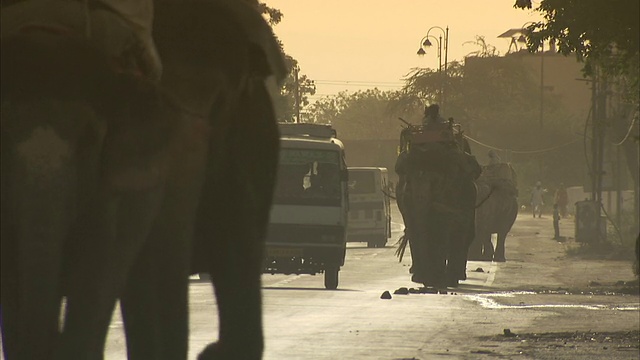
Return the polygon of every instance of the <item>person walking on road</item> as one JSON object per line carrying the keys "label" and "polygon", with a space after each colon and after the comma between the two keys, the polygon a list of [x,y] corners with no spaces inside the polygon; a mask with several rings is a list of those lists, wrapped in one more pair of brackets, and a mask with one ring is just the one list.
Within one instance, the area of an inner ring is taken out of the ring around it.
{"label": "person walking on road", "polygon": [[541,185],[541,181],[538,181],[531,194],[531,203],[534,219],[538,213],[538,218],[541,218],[542,211],[542,207],[544,204],[544,200],[543,196],[544,194],[544,190]]}
{"label": "person walking on road", "polygon": [[568,194],[566,188],[562,182],[559,187],[556,191],[554,197],[554,203],[558,205],[558,207],[559,213],[562,218],[566,218],[567,216]]}
{"label": "person walking on road", "polygon": [[553,206],[553,218],[554,236],[553,240],[560,240],[560,236],[559,225],[560,218],[559,207],[557,203],[556,202]]}

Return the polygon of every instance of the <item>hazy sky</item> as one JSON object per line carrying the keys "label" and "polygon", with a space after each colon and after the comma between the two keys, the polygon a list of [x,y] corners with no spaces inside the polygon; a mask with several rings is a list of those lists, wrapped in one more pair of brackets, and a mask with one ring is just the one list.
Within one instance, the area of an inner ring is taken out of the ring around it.
{"label": "hazy sky", "polygon": [[[356,91],[359,85],[387,90],[401,87],[403,78],[412,68],[421,67],[438,68],[436,44],[422,58],[416,54],[421,40],[431,26],[449,27],[449,60],[461,60],[468,54],[479,49],[476,45],[463,43],[474,41],[477,35],[482,36],[503,55],[509,47],[509,40],[496,37],[510,28],[520,28],[529,21],[536,21],[540,19],[539,13],[512,8],[515,0],[263,0],[270,6],[281,10],[284,15],[281,23],[275,26],[274,31],[284,44],[285,51],[299,61],[302,72],[317,82],[317,94],[315,98],[345,90]],[[435,27],[429,34],[438,37],[444,33]]]}

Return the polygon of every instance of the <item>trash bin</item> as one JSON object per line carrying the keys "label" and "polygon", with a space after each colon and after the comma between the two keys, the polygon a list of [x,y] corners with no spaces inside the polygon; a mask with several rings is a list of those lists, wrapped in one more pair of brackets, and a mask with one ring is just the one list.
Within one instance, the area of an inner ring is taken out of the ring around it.
{"label": "trash bin", "polygon": [[[598,202],[589,200],[575,202],[575,236],[576,242],[591,243],[606,239],[606,217],[598,216],[600,204]],[[600,234],[598,237],[598,219],[600,222]]]}

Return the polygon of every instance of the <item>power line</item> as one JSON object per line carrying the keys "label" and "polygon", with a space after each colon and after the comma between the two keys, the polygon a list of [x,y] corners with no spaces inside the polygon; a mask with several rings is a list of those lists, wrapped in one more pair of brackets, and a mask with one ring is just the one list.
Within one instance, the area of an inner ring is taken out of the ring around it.
{"label": "power line", "polygon": [[406,82],[398,81],[391,82],[379,81],[357,80],[326,80],[321,79],[317,80],[314,80],[314,82],[319,83],[356,83],[377,84],[385,84],[400,85],[404,85],[405,83]]}

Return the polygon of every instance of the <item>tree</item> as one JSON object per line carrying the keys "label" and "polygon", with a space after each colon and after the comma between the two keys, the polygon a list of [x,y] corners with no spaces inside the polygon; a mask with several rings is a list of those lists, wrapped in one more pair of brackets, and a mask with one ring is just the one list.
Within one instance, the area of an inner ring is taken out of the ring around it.
{"label": "tree", "polygon": [[337,95],[320,99],[310,106],[309,115],[312,122],[331,124],[338,132],[341,138],[356,139],[395,139],[399,136],[400,123],[389,109],[390,101],[397,95],[392,91],[384,91],[374,88],[353,93],[341,92]]}
{"label": "tree", "polygon": [[[299,91],[300,101],[300,109],[309,104],[308,95],[314,95],[316,91],[315,82],[303,74],[298,74],[298,80],[296,81],[294,72],[300,69],[298,61],[290,55],[286,54],[282,42],[278,40],[285,58],[285,62],[289,73],[280,90],[280,95],[273,101],[278,122],[290,122],[294,120],[295,116],[296,92]],[[258,10],[266,17],[270,25],[274,26],[282,21],[284,14],[278,9],[270,7],[264,3],[258,3]]]}
{"label": "tree", "polygon": [[[315,82],[307,77],[307,75],[301,74],[299,72],[299,68],[298,61],[289,55],[285,55],[285,59],[287,66],[291,70],[281,90],[281,96],[276,102],[276,111],[278,115],[278,120],[284,122],[291,122],[295,120],[296,92],[299,92],[300,100],[299,106],[301,110],[309,104],[308,96],[316,94],[316,89]],[[298,70],[298,78],[296,82],[295,73]]]}
{"label": "tree", "polygon": [[[638,16],[640,9],[640,2],[636,0],[611,0],[607,1],[587,0],[542,0],[534,10],[543,14],[544,21],[532,25],[528,28],[527,45],[530,51],[537,48],[546,40],[557,43],[560,51],[566,55],[575,53],[579,61],[584,62],[584,71],[586,75],[598,75],[601,88],[603,81],[611,87],[597,92],[607,97],[613,92],[614,107],[621,110],[593,117],[600,122],[609,114],[606,125],[611,126],[616,139],[611,142],[623,147],[629,171],[634,181],[636,216],[637,222],[640,187],[638,144],[633,142],[631,134],[638,134],[639,83],[640,59],[639,55],[640,41],[640,23]],[[528,9],[533,8],[531,0],[516,0],[514,7]],[[607,107],[604,100],[596,109]],[[636,221],[636,234],[638,225]]]}
{"label": "tree", "polygon": [[[606,1],[590,0],[542,0],[534,10],[543,14],[544,21],[533,24],[528,27],[527,46],[530,51],[534,51],[539,48],[544,41],[552,41],[556,43],[560,52],[566,55],[575,54],[579,60],[585,63],[585,74],[591,75],[596,64],[608,75],[623,77],[627,79],[628,92],[637,98],[638,90],[638,74],[640,35],[640,29],[638,17],[640,10],[640,2],[635,0],[610,0]],[[532,0],[516,0],[514,8],[532,9]]]}

